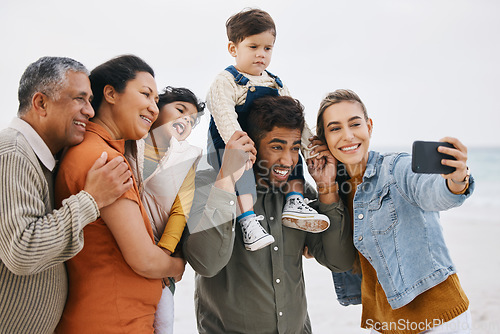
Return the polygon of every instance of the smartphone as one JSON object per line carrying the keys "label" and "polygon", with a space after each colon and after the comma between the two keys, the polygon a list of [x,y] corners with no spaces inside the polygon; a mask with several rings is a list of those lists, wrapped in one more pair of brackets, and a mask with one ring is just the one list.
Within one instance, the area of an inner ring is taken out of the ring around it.
{"label": "smartphone", "polygon": [[444,146],[454,148],[452,144],[445,142],[416,141],[415,141],[412,147],[412,171],[416,173],[439,174],[448,174],[454,172],[456,168],[454,167],[446,166],[441,164],[441,159],[447,159],[456,160],[454,157],[449,155],[438,152],[437,149],[440,146]]}

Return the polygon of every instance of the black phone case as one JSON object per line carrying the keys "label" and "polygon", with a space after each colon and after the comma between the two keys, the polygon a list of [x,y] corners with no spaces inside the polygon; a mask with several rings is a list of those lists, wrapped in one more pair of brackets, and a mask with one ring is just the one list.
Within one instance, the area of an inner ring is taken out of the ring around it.
{"label": "black phone case", "polygon": [[455,167],[446,166],[441,164],[441,159],[446,159],[457,160],[452,156],[441,153],[437,151],[438,146],[444,146],[454,148],[450,143],[442,142],[414,141],[412,149],[412,171],[416,173],[439,174],[448,174],[455,171]]}

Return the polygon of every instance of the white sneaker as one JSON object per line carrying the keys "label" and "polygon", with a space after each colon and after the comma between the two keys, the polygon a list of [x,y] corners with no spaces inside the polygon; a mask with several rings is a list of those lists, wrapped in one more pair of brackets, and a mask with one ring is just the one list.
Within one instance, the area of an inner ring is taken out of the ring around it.
{"label": "white sneaker", "polygon": [[267,246],[275,241],[274,237],[266,232],[266,231],[259,222],[259,221],[264,219],[264,216],[260,215],[259,216],[253,215],[245,219],[240,220],[239,222],[241,226],[243,234],[243,241],[246,249],[251,251],[255,251]]}
{"label": "white sneaker", "polygon": [[330,225],[329,218],[325,215],[319,213],[308,205],[311,201],[302,197],[297,195],[298,196],[291,196],[287,199],[283,210],[282,219],[282,224],[287,227],[293,228],[312,233],[317,233],[325,231]]}

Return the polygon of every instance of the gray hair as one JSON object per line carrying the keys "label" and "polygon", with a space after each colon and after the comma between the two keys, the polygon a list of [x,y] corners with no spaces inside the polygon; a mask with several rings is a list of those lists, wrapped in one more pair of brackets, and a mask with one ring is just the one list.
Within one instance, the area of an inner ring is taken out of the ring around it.
{"label": "gray hair", "polygon": [[88,76],[90,74],[87,68],[79,62],[70,58],[64,57],[42,57],[27,67],[19,82],[18,97],[19,102],[18,115],[20,117],[26,114],[31,107],[32,99],[37,92],[41,92],[53,99],[57,99],[60,89],[64,87],[67,78],[66,75],[67,71],[82,72]]}

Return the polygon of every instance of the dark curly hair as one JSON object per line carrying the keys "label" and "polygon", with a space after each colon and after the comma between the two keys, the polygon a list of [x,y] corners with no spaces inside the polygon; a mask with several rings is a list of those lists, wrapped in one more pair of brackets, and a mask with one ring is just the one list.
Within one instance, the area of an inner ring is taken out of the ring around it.
{"label": "dark curly hair", "polygon": [[304,107],[298,100],[288,96],[265,96],[256,99],[251,106],[248,115],[248,126],[245,130],[258,147],[262,138],[276,126],[291,129],[298,129],[302,131],[305,123],[304,112]]}

